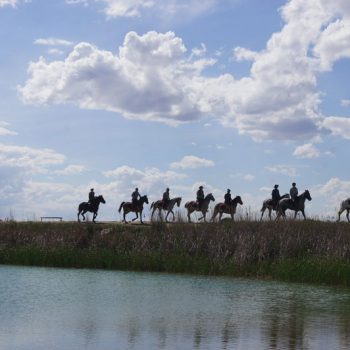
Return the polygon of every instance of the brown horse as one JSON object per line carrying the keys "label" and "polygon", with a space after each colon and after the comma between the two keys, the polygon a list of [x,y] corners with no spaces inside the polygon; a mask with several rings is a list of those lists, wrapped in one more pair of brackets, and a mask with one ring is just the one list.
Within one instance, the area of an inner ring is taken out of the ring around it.
{"label": "brown horse", "polygon": [[206,213],[207,213],[210,201],[215,201],[215,199],[211,193],[205,197],[201,206],[201,208],[199,208],[198,203],[195,201],[186,202],[185,207],[187,209],[187,213],[188,221],[191,222],[190,214],[194,212],[195,211],[199,211],[202,213],[202,217],[197,220],[202,220],[203,218],[205,222],[206,220]]}
{"label": "brown horse", "polygon": [[118,210],[119,214],[123,208],[123,218],[122,222],[128,223],[127,222],[125,216],[130,212],[136,212],[136,217],[131,221],[135,221],[138,217],[139,212],[140,214],[140,221],[143,225],[142,217],[143,207],[144,203],[149,204],[148,199],[146,195],[145,195],[139,198],[137,205],[132,204],[134,203],[128,202],[122,202]]}
{"label": "brown horse", "polygon": [[234,221],[234,214],[236,213],[236,209],[238,204],[243,205],[243,204],[242,200],[240,196],[237,196],[232,200],[231,205],[227,205],[224,203],[220,203],[216,204],[214,208],[214,212],[211,220],[214,221],[218,213],[219,215],[219,221],[221,221],[221,218],[224,213],[226,214],[230,214],[231,216],[232,221]]}
{"label": "brown horse", "polygon": [[170,200],[166,207],[164,207],[163,202],[162,200],[159,200],[151,204],[151,210],[153,207],[153,210],[151,216],[151,220],[152,220],[154,212],[158,209],[160,215],[162,210],[166,210],[167,212],[165,219],[166,223],[169,213],[172,213],[173,217],[173,221],[175,220],[175,216],[173,210],[175,203],[179,208],[182,199],[181,197],[177,197]]}
{"label": "brown horse", "polygon": [[[265,200],[264,199],[263,204],[261,210],[261,216],[260,220],[262,220],[265,210],[268,209],[268,211],[269,219],[272,220],[271,214],[272,210],[278,211],[277,210],[277,205],[275,205],[273,200],[270,198]],[[287,193],[280,197],[280,200],[285,198],[289,198],[290,197],[288,193]]]}

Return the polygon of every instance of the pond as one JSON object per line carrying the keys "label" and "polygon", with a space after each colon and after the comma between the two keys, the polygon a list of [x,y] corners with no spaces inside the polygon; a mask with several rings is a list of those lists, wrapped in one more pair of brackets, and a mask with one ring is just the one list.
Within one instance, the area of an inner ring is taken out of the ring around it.
{"label": "pond", "polygon": [[243,279],[170,274],[26,267],[0,266],[0,349],[30,350],[81,349],[233,349],[350,349],[350,290],[345,289]]}

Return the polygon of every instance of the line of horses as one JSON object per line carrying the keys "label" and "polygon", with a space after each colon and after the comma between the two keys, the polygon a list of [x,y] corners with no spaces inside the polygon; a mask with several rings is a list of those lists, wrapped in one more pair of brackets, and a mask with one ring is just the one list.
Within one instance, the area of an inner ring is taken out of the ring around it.
{"label": "line of horses", "polygon": [[[281,217],[286,218],[286,211],[290,210],[294,211],[294,218],[296,218],[298,212],[301,212],[305,220],[305,200],[311,201],[312,199],[309,191],[306,190],[294,200],[290,199],[288,194],[283,195],[277,204],[270,198],[263,201],[260,220],[262,220],[265,212],[267,209],[270,220],[272,219],[271,212],[276,211],[276,220],[279,220]],[[120,214],[123,210],[123,222],[127,223],[126,216],[129,212],[134,212],[137,216],[131,220],[134,221],[140,218],[140,222],[143,223],[142,216],[144,204],[149,204],[147,195],[143,195],[139,200],[136,206],[130,202],[122,202],[119,207],[118,211]],[[151,221],[157,211],[160,218],[163,211],[166,211],[165,220],[168,223],[168,217],[171,213],[173,221],[175,220],[175,215],[173,210],[175,206],[180,207],[182,197],[177,197],[170,200],[165,208],[163,201],[159,200],[152,203],[150,209],[152,210],[151,215]],[[184,206],[187,210],[187,214],[188,222],[191,222],[191,214],[194,212],[201,212],[202,216],[198,220],[202,220],[206,221],[206,217],[210,202],[215,200],[214,196],[210,192],[204,199],[200,207],[196,201],[189,201]],[[243,202],[240,196],[236,196],[232,201],[230,206],[223,203],[219,203],[215,205],[211,221],[214,221],[218,214],[221,222],[223,214],[229,214],[233,221],[238,204],[243,205]],[[78,222],[80,222],[80,214],[85,221],[85,215],[88,211],[93,213],[93,223],[97,216],[100,203],[106,203],[102,195],[96,197],[92,205],[86,202],[80,203],[78,209]],[[350,211],[350,198],[341,202],[340,208],[338,212],[338,222],[341,215],[345,210],[348,223],[350,221],[349,215]]]}

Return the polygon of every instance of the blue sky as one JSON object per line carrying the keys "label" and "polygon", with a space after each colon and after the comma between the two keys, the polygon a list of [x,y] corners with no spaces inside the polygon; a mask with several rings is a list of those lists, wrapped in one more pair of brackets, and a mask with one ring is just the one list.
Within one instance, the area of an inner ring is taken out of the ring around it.
{"label": "blue sky", "polygon": [[204,185],[206,193],[213,192],[217,202],[222,200],[227,188],[235,195],[241,195],[244,203],[241,212],[258,212],[264,199],[269,197],[274,184],[279,184],[281,193],[288,192],[292,181],[296,182],[300,192],[308,188],[313,198],[307,205],[307,213],[314,217],[330,218],[335,215],[340,201],[350,196],[348,153],[350,134],[350,91],[348,78],[350,70],[350,3],[346,0],[291,0],[287,1],[235,0],[127,0],[0,0],[0,172],[0,219],[12,215],[17,219],[30,220],[44,216],[57,215],[75,220],[77,203],[87,200],[89,188],[94,187],[96,194],[103,194],[107,202],[99,211],[100,220],[119,220],[116,210],[121,201],[129,200],[132,191],[136,186],[153,201],[160,198],[166,186],[170,186],[171,196],[182,196],[184,202],[193,198],[199,185]]}

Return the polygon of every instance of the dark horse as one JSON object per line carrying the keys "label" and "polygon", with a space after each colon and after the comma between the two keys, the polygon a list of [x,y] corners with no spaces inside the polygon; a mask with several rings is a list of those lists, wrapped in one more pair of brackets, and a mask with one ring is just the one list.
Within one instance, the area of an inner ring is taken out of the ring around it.
{"label": "dark horse", "polygon": [[118,210],[119,214],[123,208],[123,220],[126,224],[127,222],[125,216],[130,212],[136,212],[136,217],[131,221],[135,221],[138,217],[139,212],[140,214],[140,221],[143,225],[142,216],[143,207],[144,203],[149,204],[147,195],[143,195],[145,196],[141,196],[136,205],[130,202],[122,202]]}
{"label": "dark horse", "polygon": [[98,195],[100,196],[95,197],[94,201],[91,205],[87,202],[83,202],[79,204],[77,218],[78,216],[78,222],[80,222],[80,214],[82,215],[84,222],[85,220],[85,216],[84,214],[89,211],[93,213],[93,218],[92,220],[95,224],[95,220],[97,216],[100,203],[106,203],[102,195]]}
{"label": "dark horse", "polygon": [[151,210],[153,207],[153,210],[151,216],[151,220],[153,217],[154,212],[158,209],[159,211],[159,215],[161,214],[161,210],[163,210],[167,211],[165,218],[166,223],[169,213],[172,213],[173,217],[173,221],[175,220],[175,216],[173,210],[173,209],[176,203],[179,208],[182,199],[181,197],[177,197],[170,200],[166,207],[165,208],[162,200],[159,200],[151,204]]}
{"label": "dark horse", "polygon": [[230,205],[228,205],[224,203],[220,203],[216,204],[214,208],[214,212],[211,220],[214,221],[218,213],[219,215],[219,221],[221,221],[221,218],[224,213],[226,214],[230,214],[231,216],[232,221],[234,221],[234,214],[236,213],[236,209],[238,204],[243,205],[243,204],[242,200],[240,196],[237,196],[232,200]]}
{"label": "dark horse", "polygon": [[294,219],[295,219],[298,212],[301,211],[303,215],[304,219],[306,219],[305,212],[304,214],[305,205],[305,201],[306,199],[310,201],[312,200],[311,196],[308,190],[305,190],[301,195],[297,196],[295,200],[289,199],[283,199],[278,202],[277,209],[277,215],[276,220],[278,220],[282,215],[285,219],[286,218],[286,214],[285,213],[287,209],[294,210]]}

